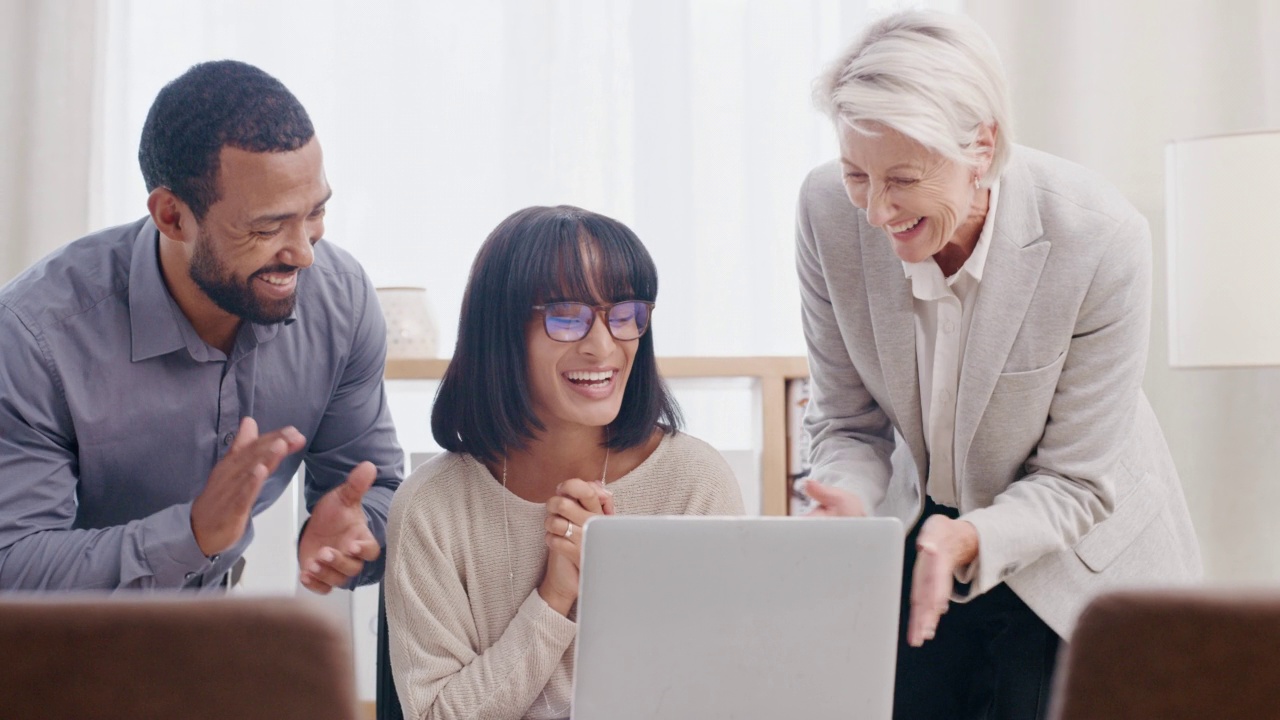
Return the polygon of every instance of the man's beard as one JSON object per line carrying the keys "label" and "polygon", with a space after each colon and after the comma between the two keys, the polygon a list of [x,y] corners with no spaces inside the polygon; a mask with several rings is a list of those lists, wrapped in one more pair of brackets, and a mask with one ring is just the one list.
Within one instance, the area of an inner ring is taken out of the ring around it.
{"label": "man's beard", "polygon": [[252,323],[265,325],[283,322],[294,312],[297,292],[282,300],[264,301],[253,292],[252,285],[256,276],[264,273],[287,272],[296,269],[292,266],[276,265],[261,268],[242,282],[233,276],[213,250],[214,240],[201,228],[189,267],[189,275],[199,288],[222,310]]}

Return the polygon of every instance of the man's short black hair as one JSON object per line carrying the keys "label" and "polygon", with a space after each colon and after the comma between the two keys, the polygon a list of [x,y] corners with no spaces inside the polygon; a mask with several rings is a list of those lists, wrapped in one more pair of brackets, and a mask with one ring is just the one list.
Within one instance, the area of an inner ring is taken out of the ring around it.
{"label": "man's short black hair", "polygon": [[315,132],[309,116],[295,96],[281,82],[255,66],[232,60],[199,63],[161,89],[151,107],[143,128],[139,150],[139,161],[148,192],[164,186],[189,206],[199,221],[220,196],[217,181],[220,150],[226,145],[252,152],[285,152],[299,149],[313,139]]}
{"label": "man's short black hair", "polygon": [[[455,351],[438,390],[432,413],[432,433],[439,446],[489,462],[515,448],[524,447],[543,427],[534,413],[530,392],[526,334],[537,304],[565,300],[604,304],[633,299],[655,302],[658,286],[656,265],[635,234],[621,222],[571,206],[525,208],[507,217],[487,238],[474,261],[464,296]],[[672,434],[682,425],[680,411],[657,370],[652,327],[640,338],[618,416],[607,428],[607,446],[615,450],[643,445],[657,426]]]}

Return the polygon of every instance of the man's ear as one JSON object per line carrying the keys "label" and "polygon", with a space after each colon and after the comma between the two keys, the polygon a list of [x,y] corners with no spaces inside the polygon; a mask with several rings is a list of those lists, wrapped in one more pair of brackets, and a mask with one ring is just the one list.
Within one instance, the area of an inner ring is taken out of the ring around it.
{"label": "man's ear", "polygon": [[193,222],[193,218],[187,205],[169,189],[164,187],[158,187],[148,195],[147,206],[151,216],[160,233],[171,240],[181,242],[185,240],[184,231],[186,223]]}

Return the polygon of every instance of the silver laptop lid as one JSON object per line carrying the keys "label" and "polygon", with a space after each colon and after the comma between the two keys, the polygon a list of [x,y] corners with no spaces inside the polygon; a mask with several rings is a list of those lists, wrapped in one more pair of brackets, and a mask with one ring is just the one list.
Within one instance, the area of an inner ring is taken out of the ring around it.
{"label": "silver laptop lid", "polygon": [[625,720],[629,718],[853,718],[879,720],[891,717],[904,536],[901,523],[891,518],[837,519],[657,517],[609,517],[590,520],[586,534],[579,605],[572,716],[576,720]]}

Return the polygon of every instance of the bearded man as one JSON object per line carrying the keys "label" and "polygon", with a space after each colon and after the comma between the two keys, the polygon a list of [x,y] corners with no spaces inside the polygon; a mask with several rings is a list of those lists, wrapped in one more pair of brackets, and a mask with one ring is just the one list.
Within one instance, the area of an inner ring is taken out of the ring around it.
{"label": "bearded man", "polygon": [[278,499],[303,463],[309,517],[298,540],[299,581],[317,593],[379,580],[387,511],[404,465],[384,393],[385,327],[372,284],[352,256],[322,239],[330,191],[315,130],[304,108],[283,84],[258,68],[233,60],[198,64],[160,90],[146,119],[139,151],[149,214],[135,223],[101,231],[63,246],[0,289],[0,589],[59,590],[174,589],[220,591],[253,536],[252,517]]}

